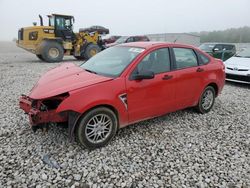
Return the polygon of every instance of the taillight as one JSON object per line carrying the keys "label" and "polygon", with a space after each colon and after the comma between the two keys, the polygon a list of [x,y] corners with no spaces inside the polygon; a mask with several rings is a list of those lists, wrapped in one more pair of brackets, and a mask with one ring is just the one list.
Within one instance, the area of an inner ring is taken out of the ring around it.
{"label": "taillight", "polygon": [[222,65],[224,72],[225,70],[225,65],[222,61]]}

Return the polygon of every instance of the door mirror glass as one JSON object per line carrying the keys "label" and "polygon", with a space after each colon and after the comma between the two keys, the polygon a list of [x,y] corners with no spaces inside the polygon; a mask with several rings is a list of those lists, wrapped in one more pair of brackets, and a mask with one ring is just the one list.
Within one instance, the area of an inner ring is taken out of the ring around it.
{"label": "door mirror glass", "polygon": [[149,79],[153,79],[154,77],[154,72],[150,71],[144,71],[133,75],[132,78],[134,80],[138,80]]}

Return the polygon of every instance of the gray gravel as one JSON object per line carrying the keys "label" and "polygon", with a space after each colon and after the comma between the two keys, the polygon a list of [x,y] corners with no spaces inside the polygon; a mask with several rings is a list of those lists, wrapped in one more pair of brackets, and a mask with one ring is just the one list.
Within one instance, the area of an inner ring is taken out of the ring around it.
{"label": "gray gravel", "polygon": [[[211,112],[204,115],[198,114],[191,109],[184,110],[130,126],[120,130],[114,140],[106,147],[90,151],[82,148],[76,143],[70,143],[65,128],[57,127],[52,127],[46,135],[40,131],[33,133],[29,128],[28,117],[18,108],[18,97],[23,93],[27,93],[43,73],[59,64],[42,63],[33,55],[15,47],[14,43],[0,42],[0,187],[12,186],[19,187],[130,187],[250,187],[250,87],[246,85],[226,83],[222,94],[216,100],[215,106]],[[77,64],[81,63],[69,58],[65,61],[73,61]]]}

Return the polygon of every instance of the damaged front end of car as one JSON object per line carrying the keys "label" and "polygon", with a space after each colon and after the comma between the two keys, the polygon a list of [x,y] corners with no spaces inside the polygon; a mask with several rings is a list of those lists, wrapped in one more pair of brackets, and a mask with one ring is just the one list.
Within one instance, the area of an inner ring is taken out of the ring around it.
{"label": "damaged front end of car", "polygon": [[65,100],[69,95],[68,93],[64,93],[59,95],[44,99],[33,99],[28,96],[24,95],[21,96],[19,100],[19,105],[22,110],[24,110],[25,114],[28,114],[31,128],[35,131],[40,128],[44,130],[45,131],[47,131],[50,124],[68,122],[69,112],[62,112],[58,113],[56,110],[63,100]]}

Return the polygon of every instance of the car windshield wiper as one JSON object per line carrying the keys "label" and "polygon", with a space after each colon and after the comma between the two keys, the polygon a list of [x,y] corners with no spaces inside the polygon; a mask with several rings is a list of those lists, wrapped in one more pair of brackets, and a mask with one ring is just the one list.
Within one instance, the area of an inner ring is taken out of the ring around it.
{"label": "car windshield wiper", "polygon": [[85,71],[95,74],[97,74],[97,72],[87,69],[85,69]]}

